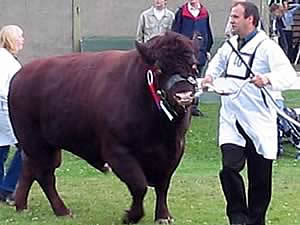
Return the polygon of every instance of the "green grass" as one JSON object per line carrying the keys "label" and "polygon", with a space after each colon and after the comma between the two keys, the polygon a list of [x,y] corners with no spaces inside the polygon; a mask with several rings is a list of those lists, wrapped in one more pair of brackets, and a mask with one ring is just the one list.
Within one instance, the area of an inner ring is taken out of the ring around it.
{"label": "green grass", "polygon": [[[73,218],[66,217],[62,218],[55,217],[46,198],[38,185],[34,184],[29,197],[29,210],[19,214],[14,209],[3,204],[0,205],[0,225],[40,225],[44,224],[51,225],[116,225],[121,224],[121,218],[125,209],[130,206],[131,198],[125,185],[116,178],[113,174],[103,175],[90,166],[84,161],[66,152],[65,151],[63,164],[57,171],[57,182],[58,190],[67,205],[71,208],[74,215]],[[220,160],[219,149],[217,145],[217,113],[219,106],[215,104],[202,104],[201,109],[207,116],[193,119],[191,127],[188,132],[186,150],[184,157],[173,178],[169,192],[168,199],[170,211],[175,218],[175,224],[180,225],[227,225],[225,214],[225,204],[218,177],[220,166]],[[299,208],[300,202],[300,162],[294,160],[295,150],[291,145],[285,145],[287,150],[282,158],[274,163],[273,182],[273,195],[267,218],[269,225],[300,225],[300,216]],[[139,224],[146,225],[153,224],[155,197],[153,189],[149,188],[145,201],[145,216]],[[293,95],[288,92],[288,96]]]}

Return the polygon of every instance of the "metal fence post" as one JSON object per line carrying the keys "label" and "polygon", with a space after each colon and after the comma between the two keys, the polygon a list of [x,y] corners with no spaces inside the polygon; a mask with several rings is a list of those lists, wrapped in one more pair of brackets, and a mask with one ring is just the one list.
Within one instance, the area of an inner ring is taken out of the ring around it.
{"label": "metal fence post", "polygon": [[80,50],[80,40],[81,36],[80,27],[80,0],[72,0],[72,47],[74,52],[79,52]]}

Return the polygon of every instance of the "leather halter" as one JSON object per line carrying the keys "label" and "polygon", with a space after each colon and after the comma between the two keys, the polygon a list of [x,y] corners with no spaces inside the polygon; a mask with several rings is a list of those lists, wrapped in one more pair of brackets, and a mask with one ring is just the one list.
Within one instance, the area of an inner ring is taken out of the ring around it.
{"label": "leather halter", "polygon": [[146,77],[149,90],[152,97],[159,110],[159,111],[163,111],[169,119],[171,122],[176,117],[178,117],[178,114],[175,109],[174,106],[171,105],[167,99],[166,92],[167,92],[175,85],[180,82],[185,81],[189,83],[194,87],[196,87],[197,83],[194,77],[192,76],[188,76],[187,78],[179,74],[175,74],[170,77],[167,81],[164,88],[159,88],[154,86],[155,80],[157,76],[157,73],[162,73],[160,69],[156,66],[152,69],[147,70]]}

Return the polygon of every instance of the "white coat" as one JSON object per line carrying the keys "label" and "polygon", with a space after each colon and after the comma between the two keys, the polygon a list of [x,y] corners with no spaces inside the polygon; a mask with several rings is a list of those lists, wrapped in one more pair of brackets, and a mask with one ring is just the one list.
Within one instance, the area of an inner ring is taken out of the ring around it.
{"label": "white coat", "polygon": [[[239,95],[235,97],[231,96],[222,96],[221,101],[219,128],[219,145],[230,143],[245,147],[245,139],[241,136],[236,127],[236,120],[241,126],[254,143],[257,153],[268,159],[276,159],[278,146],[277,143],[277,114],[274,108],[270,104],[270,100],[267,96],[263,97],[261,89],[248,82],[242,89]],[[292,85],[296,78],[296,72],[290,63],[287,57],[278,44],[273,41],[262,31],[258,31],[256,35],[241,48],[240,52],[244,60],[248,62],[256,47],[258,46],[253,62],[252,71],[256,74],[267,76],[272,84],[266,87],[272,91],[281,91],[286,89]],[[205,74],[213,76],[215,80],[224,72],[233,76],[224,79],[222,84],[224,89],[236,90],[245,82],[246,68],[239,58],[233,51],[229,44],[225,42],[211,61]],[[233,36],[230,41],[237,50],[237,36]]]}
{"label": "white coat", "polygon": [[9,88],[10,81],[16,72],[20,70],[21,66],[19,62],[14,57],[11,53],[4,48],[0,48],[0,146],[16,144],[18,142],[17,141],[12,128],[9,117],[8,108],[8,100],[7,100]]}

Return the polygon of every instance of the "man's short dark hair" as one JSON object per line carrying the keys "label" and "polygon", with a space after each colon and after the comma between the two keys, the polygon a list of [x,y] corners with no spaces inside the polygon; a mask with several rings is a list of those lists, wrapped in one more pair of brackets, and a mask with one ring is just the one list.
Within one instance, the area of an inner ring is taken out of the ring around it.
{"label": "man's short dark hair", "polygon": [[256,28],[258,25],[258,23],[260,19],[259,11],[257,7],[254,3],[247,1],[245,2],[237,2],[231,7],[233,8],[239,5],[241,5],[244,9],[245,10],[244,14],[244,18],[247,18],[251,16],[253,17],[253,24]]}

